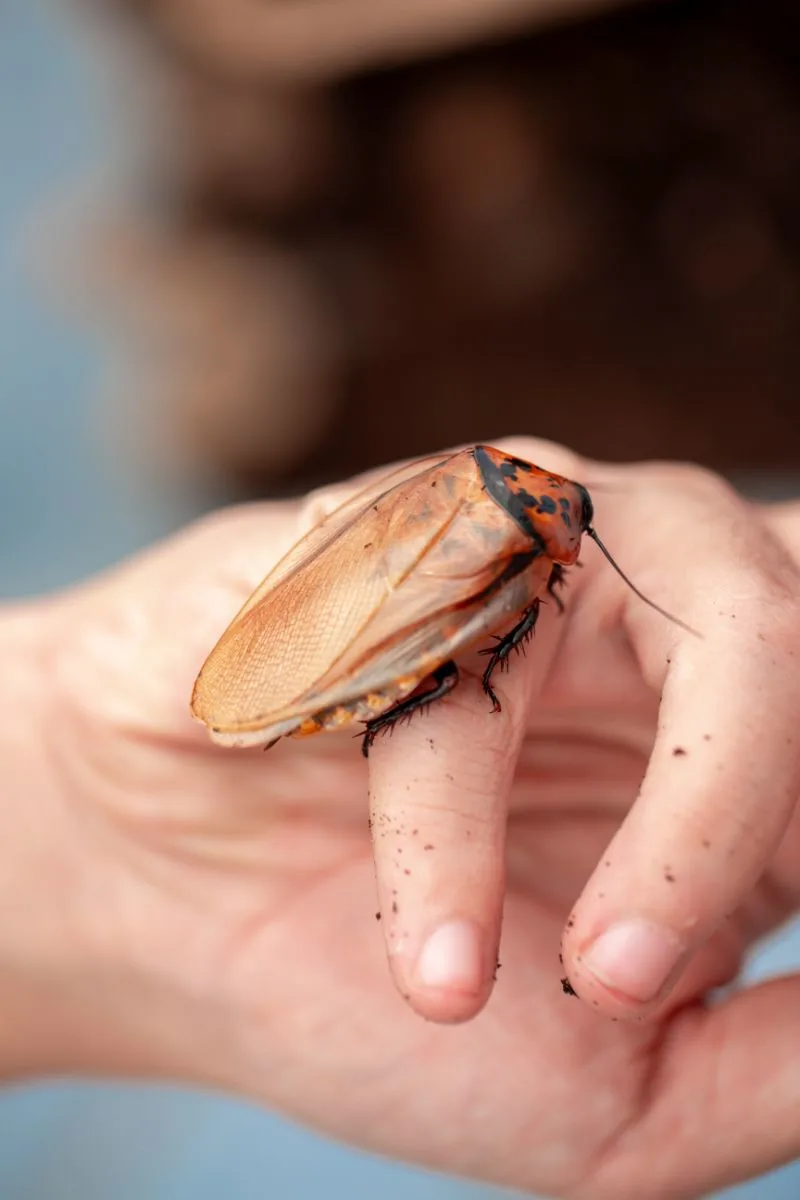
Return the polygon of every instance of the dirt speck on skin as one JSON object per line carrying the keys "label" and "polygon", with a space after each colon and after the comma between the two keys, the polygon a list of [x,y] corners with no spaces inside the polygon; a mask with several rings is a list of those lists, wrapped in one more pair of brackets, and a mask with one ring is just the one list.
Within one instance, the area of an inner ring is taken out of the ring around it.
{"label": "dirt speck on skin", "polygon": [[664,878],[667,882],[671,883],[675,883],[675,876],[670,867],[666,866],[664,870]]}
{"label": "dirt speck on skin", "polygon": [[375,912],[375,919],[376,921],[380,921],[382,919],[382,915],[380,911]]}
{"label": "dirt speck on skin", "polygon": [[611,860],[605,860],[604,863],[604,867],[609,868],[611,867]]}
{"label": "dirt speck on skin", "polygon": [[575,922],[573,917],[570,917],[567,922],[566,925],[567,929],[572,929],[574,926]]}
{"label": "dirt speck on skin", "polygon": [[426,851],[431,851],[435,849],[434,845],[430,843],[426,843],[423,848]]}
{"label": "dirt speck on skin", "polygon": [[565,976],[560,980],[563,993],[568,996],[577,997],[578,994],[566,976]]}
{"label": "dirt speck on skin", "polygon": [[702,839],[702,844],[704,848],[709,849],[711,848],[711,841],[707,838]]}
{"label": "dirt speck on skin", "polygon": [[497,982],[498,974],[503,964],[498,960],[495,965],[493,973],[493,981]]}
{"label": "dirt speck on skin", "polygon": [[672,751],[673,756],[679,757],[682,756],[686,756],[688,752],[684,747],[680,746],[675,746]]}
{"label": "dirt speck on skin", "polygon": [[704,733],[703,738],[706,741],[711,741],[711,734],[707,733]]}
{"label": "dirt speck on skin", "polygon": [[404,868],[404,873],[406,876],[410,876],[412,871],[408,868]]}
{"label": "dirt speck on skin", "polygon": [[392,905],[392,913],[396,915],[399,911],[399,909],[398,904],[396,900],[393,900]]}

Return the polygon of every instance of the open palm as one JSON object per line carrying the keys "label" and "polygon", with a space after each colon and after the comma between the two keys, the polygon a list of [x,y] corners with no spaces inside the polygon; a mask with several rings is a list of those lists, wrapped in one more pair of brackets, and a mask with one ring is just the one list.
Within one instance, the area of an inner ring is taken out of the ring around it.
{"label": "open palm", "polygon": [[[570,573],[564,619],[550,605],[527,652],[499,682],[504,711],[491,715],[474,658],[453,695],[373,747],[368,766],[347,734],[280,744],[268,753],[216,749],[187,715],[195,670],[229,618],[300,530],[293,505],[258,506],[220,514],[119,571],[43,608],[54,699],[47,736],[59,781],[60,888],[87,952],[80,994],[94,997],[61,1067],[163,1075],[244,1093],[361,1146],[532,1191],[588,1197],[694,1196],[800,1153],[800,1078],[789,1053],[800,989],[797,979],[769,983],[708,1008],[707,991],[735,975],[744,948],[798,906],[800,829],[793,815],[800,786],[800,577],[785,546],[800,543],[800,514],[751,508],[704,472],[658,466],[611,470],[540,443],[514,442],[513,451],[588,484],[615,481],[616,491],[595,494],[598,530],[638,585],[705,635],[693,639],[640,604],[589,547],[583,570]],[[617,921],[624,921],[608,972],[590,970],[585,948]],[[580,998],[564,996],[565,974]]]}

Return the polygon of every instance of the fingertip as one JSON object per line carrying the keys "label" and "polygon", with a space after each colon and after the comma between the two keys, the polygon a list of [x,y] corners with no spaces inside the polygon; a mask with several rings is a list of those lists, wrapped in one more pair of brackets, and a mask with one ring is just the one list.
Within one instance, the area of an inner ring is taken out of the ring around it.
{"label": "fingertip", "polygon": [[497,966],[496,950],[492,939],[474,920],[457,916],[441,923],[424,939],[416,956],[408,946],[390,946],[390,962],[397,986],[411,1008],[425,1019],[440,1023],[459,1023],[475,1017],[486,1004],[491,993]]}

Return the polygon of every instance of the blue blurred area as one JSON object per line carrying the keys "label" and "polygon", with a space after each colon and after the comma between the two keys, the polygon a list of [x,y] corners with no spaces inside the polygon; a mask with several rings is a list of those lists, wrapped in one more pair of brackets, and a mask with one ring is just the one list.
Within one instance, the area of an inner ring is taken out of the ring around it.
{"label": "blue blurred area", "polygon": [[[130,480],[130,468],[110,461],[97,444],[96,415],[88,399],[93,393],[97,366],[93,350],[38,305],[26,278],[19,233],[38,203],[55,195],[102,151],[102,135],[79,53],[64,32],[57,10],[16,0],[0,16],[0,507],[0,594],[8,596],[45,591],[102,567],[176,527],[188,514]],[[405,1200],[475,1200],[501,1194],[393,1165],[332,1145],[251,1106],[168,1088],[86,1085],[40,1086],[6,1090],[0,1097],[0,1197],[4,1200],[210,1200],[224,1194],[238,1200],[302,1200],[323,1195]],[[794,1198],[800,1196],[800,1166],[730,1192],[729,1197]],[[753,965],[752,974],[784,970],[800,962],[800,936],[780,937]]]}

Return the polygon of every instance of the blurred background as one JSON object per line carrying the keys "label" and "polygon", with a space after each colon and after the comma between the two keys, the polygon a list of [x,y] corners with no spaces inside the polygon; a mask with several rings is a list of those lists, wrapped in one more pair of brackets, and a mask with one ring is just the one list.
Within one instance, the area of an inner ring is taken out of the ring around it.
{"label": "blurred background", "polygon": [[[0,462],[0,595],[34,594],[82,578],[229,498],[289,493],[399,456],[512,432],[539,434],[605,458],[683,457],[713,465],[759,496],[800,494],[800,86],[796,50],[800,18],[791,2],[555,0],[464,1],[462,9],[432,0],[376,5],[369,0],[230,0],[9,0],[0,16]],[[334,1147],[252,1107],[173,1089],[61,1084],[6,1090],[0,1097],[0,1197],[7,1200],[239,1200],[328,1196],[484,1200],[497,1194]],[[800,966],[800,932],[789,930],[756,956],[750,976]],[[724,1195],[776,1198],[800,1196],[800,1165]]]}

